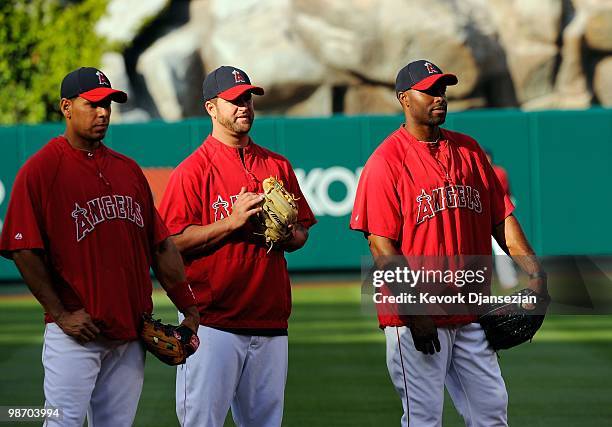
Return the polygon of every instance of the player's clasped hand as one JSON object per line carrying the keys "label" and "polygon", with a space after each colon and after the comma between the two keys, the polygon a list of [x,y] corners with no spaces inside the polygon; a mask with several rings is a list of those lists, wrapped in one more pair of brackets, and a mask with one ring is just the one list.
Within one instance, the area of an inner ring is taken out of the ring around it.
{"label": "player's clasped hand", "polygon": [[95,339],[99,335],[100,331],[98,327],[94,323],[89,314],[84,309],[80,309],[73,312],[65,311],[56,319],[56,323],[62,330],[66,334],[72,337],[82,344],[86,343]]}
{"label": "player's clasped hand", "polygon": [[248,220],[252,216],[257,214],[262,211],[261,204],[265,198],[262,195],[246,191],[246,187],[242,187],[237,199],[232,208],[232,212],[230,216],[237,228],[242,227]]}
{"label": "player's clasped hand", "polygon": [[441,347],[437,332],[437,328],[433,320],[430,316],[412,316],[410,323],[410,328],[415,348],[422,353],[432,355],[435,353],[440,351]]}
{"label": "player's clasped hand", "polygon": [[287,240],[283,242],[280,248],[286,251],[291,252],[304,246],[308,237],[308,233],[307,229],[300,224],[289,224],[288,228],[291,232]]}
{"label": "player's clasped hand", "polygon": [[197,306],[192,306],[184,313],[185,317],[181,324],[189,328],[193,333],[197,335],[198,330],[200,322],[200,315],[196,307]]}

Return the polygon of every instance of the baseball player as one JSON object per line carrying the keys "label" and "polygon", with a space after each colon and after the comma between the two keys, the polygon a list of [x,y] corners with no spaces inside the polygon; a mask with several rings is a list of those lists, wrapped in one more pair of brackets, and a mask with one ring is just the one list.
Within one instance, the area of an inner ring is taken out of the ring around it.
{"label": "baseball player", "polygon": [[[410,63],[399,71],[396,81],[396,94],[405,114],[405,123],[385,139],[368,160],[360,178],[350,227],[365,234],[377,266],[384,269],[387,260],[415,256],[491,255],[491,233],[531,276],[529,287],[545,293],[546,283],[545,277],[513,213],[513,205],[503,191],[483,151],[473,139],[465,135],[440,128],[447,114],[446,87],[458,83],[455,75],[445,74],[430,61],[420,60]],[[378,305],[380,327],[384,329],[387,342],[387,365],[393,383],[402,401],[404,411],[401,426],[441,426],[445,386],[467,426],[507,426],[507,394],[495,353],[488,344],[482,329],[472,314],[434,316],[383,312]]]}
{"label": "baseball player", "polygon": [[[197,353],[178,369],[176,382],[177,416],[182,426],[222,426],[230,406],[234,420],[238,426],[281,426],[288,357],[287,321],[291,310],[291,292],[284,252],[297,250],[306,243],[309,229],[316,221],[299,187],[295,174],[287,159],[254,143],[248,135],[254,119],[252,94],[263,95],[263,89],[252,85],[245,71],[229,66],[222,66],[209,74],[203,84],[204,106],[212,122],[212,131],[203,144],[173,171],[160,205],[160,212],[184,259],[188,278],[193,287],[201,316],[201,326],[198,332],[201,344]],[[299,216],[289,239],[269,252],[264,239],[255,233],[254,218],[261,210],[262,181],[271,176],[277,177],[297,199]]]}
{"label": "baseball player", "polygon": [[[493,237],[492,242],[492,246],[494,258],[495,269],[501,286],[505,289],[511,289],[518,285],[518,279],[517,272],[512,259],[508,257],[504,251]],[[507,171],[501,166],[493,163],[493,153],[489,150],[485,150],[487,157],[487,159],[491,165],[501,185],[503,191],[514,201],[510,189]]]}
{"label": "baseball player", "polygon": [[94,68],[78,68],[62,80],[60,109],[66,120],[66,133],[51,140],[25,163],[18,173],[13,188],[0,243],[0,254],[14,261],[24,280],[45,311],[45,328],[43,354],[45,406],[62,410],[62,419],[47,419],[44,425],[82,426],[86,415],[90,426],[132,426],[143,382],[145,353],[137,335],[141,316],[152,311],[152,286],[148,269],[152,267],[171,300],[186,317],[184,324],[197,332],[199,319],[194,297],[186,282],[181,258],[153,204],[152,195],[143,173],[134,161],[106,147],[102,142],[109,125],[111,101],[126,102],[126,93],[113,89],[105,74]]}

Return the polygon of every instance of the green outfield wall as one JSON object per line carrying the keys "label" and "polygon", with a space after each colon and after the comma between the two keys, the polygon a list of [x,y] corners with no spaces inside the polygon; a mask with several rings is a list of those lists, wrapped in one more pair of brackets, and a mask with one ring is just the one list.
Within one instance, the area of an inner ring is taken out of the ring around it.
{"label": "green outfield wall", "polygon": [[[469,134],[477,139],[481,145],[494,151],[494,161],[507,169],[517,206],[516,213],[537,252],[543,255],[578,254],[612,254],[612,228],[610,221],[612,210],[612,109],[594,109],[583,111],[558,111],[532,112],[488,110],[449,114],[445,127]],[[340,116],[328,118],[257,118],[252,132],[253,140],[284,155],[292,162],[303,190],[319,221],[313,229],[306,248],[287,257],[292,270],[322,270],[359,268],[361,256],[368,253],[365,241],[359,233],[348,231],[348,221],[360,171],[373,149],[402,122],[401,116],[377,116],[347,117]],[[175,166],[200,144],[210,130],[210,120],[203,118],[172,123],[160,122],[112,126],[105,141],[108,146],[134,158],[146,171],[167,170]],[[63,132],[63,124],[47,124],[36,126],[0,127],[0,219],[4,218],[14,178],[21,164],[52,137]],[[13,280],[19,277],[11,262],[0,259],[0,280]]]}

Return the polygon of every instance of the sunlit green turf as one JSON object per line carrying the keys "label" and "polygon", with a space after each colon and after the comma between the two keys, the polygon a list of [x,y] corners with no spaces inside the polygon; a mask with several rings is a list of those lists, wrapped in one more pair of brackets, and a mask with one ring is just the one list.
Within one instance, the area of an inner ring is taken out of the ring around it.
{"label": "sunlit green turf", "polygon": [[[284,426],[398,426],[401,413],[400,403],[389,380],[385,365],[383,333],[378,329],[375,317],[361,311],[359,286],[294,286],[294,309],[290,324],[290,365],[286,393]],[[501,353],[500,361],[509,392],[510,426],[609,426],[612,419],[612,384],[612,316],[549,316],[533,343]],[[40,309],[32,299],[0,299],[0,405],[39,405],[42,401],[42,368],[40,358],[43,327]],[[135,426],[177,426],[174,410],[174,370],[149,357],[147,363],[144,387]],[[156,314],[168,321],[176,321],[176,314],[163,294],[155,293]],[[444,426],[463,426],[451,403],[446,401]]]}

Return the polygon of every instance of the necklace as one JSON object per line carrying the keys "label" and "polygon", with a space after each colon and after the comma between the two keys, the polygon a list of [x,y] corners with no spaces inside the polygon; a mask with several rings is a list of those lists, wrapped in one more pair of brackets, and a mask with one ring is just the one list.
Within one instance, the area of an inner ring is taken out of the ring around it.
{"label": "necklace", "polygon": [[[435,141],[418,141],[425,144],[426,144],[430,155],[438,167],[438,173],[445,183],[446,184],[454,185],[453,180],[450,175],[450,170],[453,164],[453,156],[452,147],[448,144],[446,153],[442,153],[442,148],[437,145],[442,136],[441,130],[438,130],[438,136]],[[444,164],[440,158],[440,156],[444,160]]]}
{"label": "necklace", "polygon": [[419,142],[427,144],[437,144],[439,141],[442,135],[442,132],[441,132],[438,127],[438,135],[435,141],[427,141],[419,140]]}
{"label": "necklace", "polygon": [[[438,152],[437,154],[432,153],[433,158],[440,168],[442,173],[441,175],[444,180],[446,184],[454,185],[453,180],[450,175],[450,170],[453,166],[454,162],[453,161],[453,152],[452,148],[449,143],[447,147],[447,152],[445,153]],[[438,154],[443,157],[446,165],[438,158]]]}
{"label": "necklace", "polygon": [[62,137],[66,139],[71,147],[77,150],[78,150],[92,154],[100,147],[100,143],[98,142],[98,146],[92,149],[88,149],[77,147],[71,143],[67,136],[64,134],[62,134]]}

